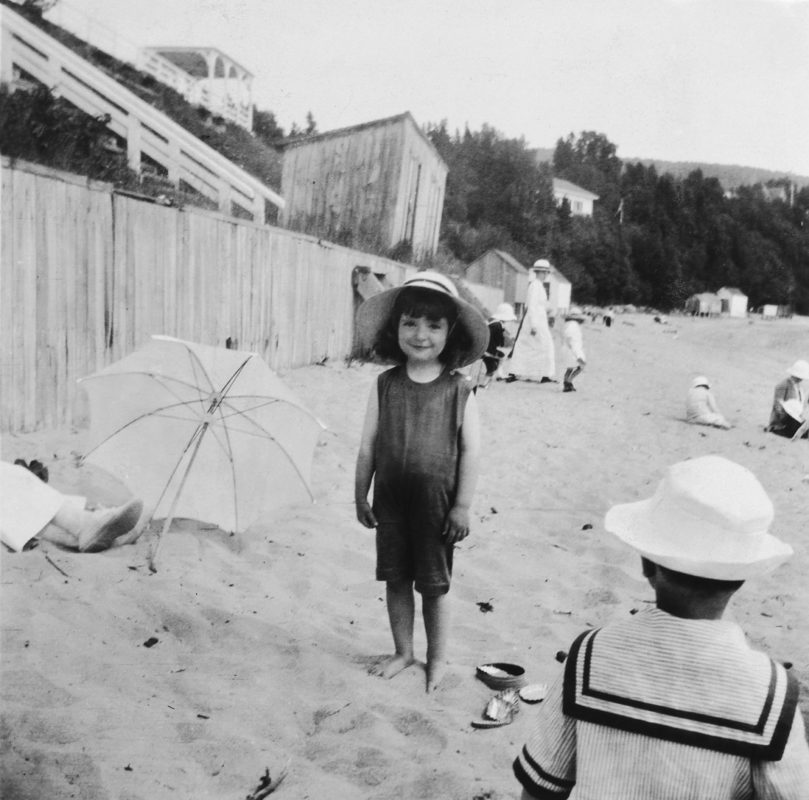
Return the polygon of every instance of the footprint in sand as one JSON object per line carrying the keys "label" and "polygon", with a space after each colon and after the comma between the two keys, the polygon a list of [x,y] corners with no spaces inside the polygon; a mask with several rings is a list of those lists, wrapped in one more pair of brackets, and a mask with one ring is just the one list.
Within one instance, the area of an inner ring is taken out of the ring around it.
{"label": "footprint in sand", "polygon": [[71,705],[75,700],[74,696],[69,692],[55,685],[44,676],[35,670],[7,670],[3,675],[1,699],[10,706],[17,705],[26,708],[46,708],[65,707]]}
{"label": "footprint in sand", "polygon": [[446,735],[426,716],[416,710],[407,710],[393,716],[390,721],[397,732],[407,737],[419,740],[418,744],[422,744],[433,752],[440,752],[446,748],[448,741]]}

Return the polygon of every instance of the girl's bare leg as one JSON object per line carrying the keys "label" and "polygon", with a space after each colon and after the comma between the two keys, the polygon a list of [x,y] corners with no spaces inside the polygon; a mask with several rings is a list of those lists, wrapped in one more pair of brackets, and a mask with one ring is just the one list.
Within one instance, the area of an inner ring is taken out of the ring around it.
{"label": "girl's bare leg", "polygon": [[389,679],[413,664],[415,660],[413,652],[413,638],[415,603],[412,582],[386,582],[386,600],[390,625],[395,647],[395,654],[368,669],[370,673]]}
{"label": "girl's bare leg", "polygon": [[423,596],[422,605],[427,641],[426,692],[431,692],[435,689],[446,671],[446,647],[449,622],[449,607],[447,594],[430,596]]}

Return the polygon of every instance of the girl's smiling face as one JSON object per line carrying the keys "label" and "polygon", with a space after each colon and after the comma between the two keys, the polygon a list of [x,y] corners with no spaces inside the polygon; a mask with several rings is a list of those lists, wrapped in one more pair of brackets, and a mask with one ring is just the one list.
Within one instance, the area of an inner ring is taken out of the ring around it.
{"label": "girl's smiling face", "polygon": [[444,317],[432,320],[422,316],[416,317],[403,313],[400,317],[398,329],[398,343],[407,360],[420,363],[428,363],[438,360],[446,345],[449,331],[449,321]]}

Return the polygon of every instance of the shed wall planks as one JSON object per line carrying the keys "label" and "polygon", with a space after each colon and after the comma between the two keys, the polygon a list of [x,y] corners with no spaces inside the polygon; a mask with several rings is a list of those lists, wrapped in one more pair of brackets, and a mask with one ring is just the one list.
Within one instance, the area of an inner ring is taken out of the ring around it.
{"label": "shed wall planks", "polygon": [[164,334],[223,347],[230,337],[239,349],[259,352],[273,368],[280,371],[328,359],[339,360],[352,354],[354,309],[352,270],[360,264],[398,284],[411,267],[283,229],[259,225],[201,210],[166,207],[113,192],[110,186],[34,165],[3,159],[0,255],[0,387],[0,430],[14,432],[86,422],[87,403],[76,381],[142,346],[151,334]]}

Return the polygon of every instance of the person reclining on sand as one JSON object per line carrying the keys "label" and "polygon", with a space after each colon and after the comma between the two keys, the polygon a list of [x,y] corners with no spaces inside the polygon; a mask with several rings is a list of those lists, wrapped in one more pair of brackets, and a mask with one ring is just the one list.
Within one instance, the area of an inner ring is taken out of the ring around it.
{"label": "person reclining on sand", "polygon": [[142,501],[135,499],[115,508],[86,511],[84,497],[62,494],[37,475],[47,478],[47,470],[40,471],[36,474],[25,466],[0,461],[0,541],[14,551],[23,551],[36,537],[84,553],[96,552],[107,549],[136,527],[143,509]]}
{"label": "person reclining on sand", "polygon": [[793,548],[767,532],[773,517],[773,504],[752,472],[719,456],[709,455],[672,465],[651,499],[614,506],[606,515],[605,528],[640,553],[643,574],[655,591],[656,606],[600,629],[586,630],[572,645],[563,672],[540,707],[536,728],[514,763],[514,773],[523,787],[523,798],[618,798],[625,800],[806,800],[809,783],[809,754],[798,699],[798,676],[749,646],[737,624],[722,619],[727,604],[746,579],[767,573],[789,558]]}
{"label": "person reclining on sand", "polygon": [[724,429],[728,429],[732,427],[719,410],[708,380],[705,376],[698,376],[693,380],[687,396],[686,405],[686,418],[689,423],[707,425]]}
{"label": "person reclining on sand", "polygon": [[[802,381],[809,380],[809,363],[803,360],[798,360],[787,370],[787,377],[776,385],[774,392],[770,418],[766,430],[791,439],[797,434],[801,436],[806,436],[806,431],[799,432],[803,420],[807,419],[807,405],[809,398],[802,386]],[[801,412],[797,415],[793,409],[796,405]]]}

